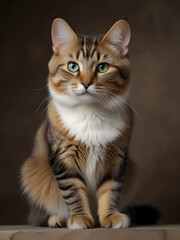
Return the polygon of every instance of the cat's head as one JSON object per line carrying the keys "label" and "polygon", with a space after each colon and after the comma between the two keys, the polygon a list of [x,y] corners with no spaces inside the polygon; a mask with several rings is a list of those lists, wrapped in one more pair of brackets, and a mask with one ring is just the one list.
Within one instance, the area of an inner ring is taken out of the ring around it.
{"label": "cat's head", "polygon": [[79,104],[100,104],[106,107],[110,108],[119,104],[123,103],[123,99],[127,95],[128,89],[130,66],[128,55],[128,47],[130,39],[130,30],[128,22],[124,20],[121,20],[115,23],[105,35],[100,37],[76,35],[67,23],[62,19],[58,18],[54,20],[52,27],[52,35],[53,49],[54,53],[49,63],[49,89],[52,97],[56,103],[71,106]]}

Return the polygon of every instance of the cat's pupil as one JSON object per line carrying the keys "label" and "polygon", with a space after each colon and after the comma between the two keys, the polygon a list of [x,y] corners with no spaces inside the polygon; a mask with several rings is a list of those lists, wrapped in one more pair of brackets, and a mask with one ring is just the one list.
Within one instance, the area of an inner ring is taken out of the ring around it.
{"label": "cat's pupil", "polygon": [[103,71],[104,69],[104,64],[100,64],[100,67]]}
{"label": "cat's pupil", "polygon": [[71,67],[74,69],[75,68],[75,64],[73,63],[71,63]]}

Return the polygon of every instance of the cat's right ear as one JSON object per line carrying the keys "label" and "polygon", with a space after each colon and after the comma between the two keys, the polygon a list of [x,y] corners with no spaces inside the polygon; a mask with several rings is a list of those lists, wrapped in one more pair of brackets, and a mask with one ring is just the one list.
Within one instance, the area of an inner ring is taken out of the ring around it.
{"label": "cat's right ear", "polygon": [[51,32],[52,36],[53,50],[55,53],[59,53],[60,52],[71,45],[77,41],[77,37],[76,35],[70,27],[64,20],[60,18],[57,18],[53,21],[52,26]]}

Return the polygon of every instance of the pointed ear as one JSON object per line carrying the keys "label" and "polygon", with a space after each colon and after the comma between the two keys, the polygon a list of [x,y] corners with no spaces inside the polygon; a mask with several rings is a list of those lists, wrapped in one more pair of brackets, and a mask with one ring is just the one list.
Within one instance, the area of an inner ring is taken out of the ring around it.
{"label": "pointed ear", "polygon": [[110,45],[112,47],[117,51],[119,52],[122,57],[128,53],[128,47],[130,40],[130,28],[128,22],[124,20],[120,20],[116,22],[105,35],[102,40],[103,41]]}
{"label": "pointed ear", "polygon": [[76,35],[70,27],[64,20],[60,18],[56,18],[53,22],[52,24],[51,35],[52,33],[53,51],[57,53],[58,53],[67,47],[73,44],[77,41],[77,37]]}

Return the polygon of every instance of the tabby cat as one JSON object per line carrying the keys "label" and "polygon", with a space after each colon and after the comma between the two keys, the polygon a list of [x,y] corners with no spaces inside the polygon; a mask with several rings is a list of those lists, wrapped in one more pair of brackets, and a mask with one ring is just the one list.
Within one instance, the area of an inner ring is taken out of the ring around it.
{"label": "tabby cat", "polygon": [[130,30],[128,22],[124,20],[117,21],[106,34],[100,37],[76,35],[67,23],[62,19],[56,18],[52,25],[53,55],[49,63],[48,85],[50,98],[47,111],[47,117],[38,130],[35,141],[32,156],[25,161],[21,172],[23,188],[31,203],[31,210],[28,223],[35,225],[54,227],[66,227],[73,229],[91,228],[99,225],[106,228],[115,228],[128,227],[130,223],[129,217],[123,212],[129,201],[133,184],[133,165],[128,156],[128,146],[132,125],[133,116],[131,108],[127,102],[129,86],[130,63],[128,56],[128,47],[130,39]]}

